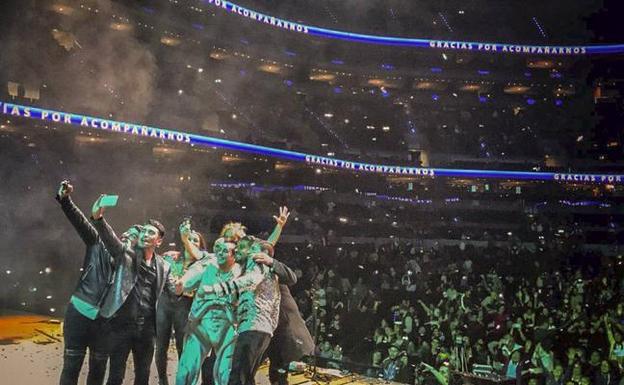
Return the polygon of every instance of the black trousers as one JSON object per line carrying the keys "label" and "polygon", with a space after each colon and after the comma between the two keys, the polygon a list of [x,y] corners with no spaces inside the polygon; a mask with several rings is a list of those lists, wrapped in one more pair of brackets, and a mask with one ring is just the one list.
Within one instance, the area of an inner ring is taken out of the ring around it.
{"label": "black trousers", "polygon": [[63,367],[60,379],[60,385],[77,385],[79,376],[87,350],[89,348],[89,369],[87,379],[87,385],[100,385],[103,383],[109,351],[109,335],[107,327],[107,322],[101,319],[92,320],[79,313],[71,302],[67,307],[65,314],[63,329],[64,337],[64,346]]}
{"label": "black trousers", "polygon": [[269,380],[272,385],[278,384],[279,385],[288,385],[288,366],[291,362],[285,362],[282,353],[282,342],[274,336],[267,350],[267,355],[270,361],[269,370]]}
{"label": "black trousers", "polygon": [[165,293],[161,298],[156,316],[156,342],[155,361],[158,373],[160,385],[168,385],[167,370],[167,355],[171,337],[173,331],[175,331],[175,337],[176,349],[179,359],[181,355],[184,341],[184,331],[193,299],[188,297],[183,296],[178,300],[172,299]]}
{"label": "black trousers", "polygon": [[155,323],[154,319],[125,320],[113,319],[111,325],[110,373],[107,381],[107,385],[121,385],[125,376],[126,366],[130,352],[132,352],[135,372],[134,385],[149,385],[149,380],[150,368],[154,353],[155,337]]}
{"label": "black trousers", "polygon": [[234,351],[232,361],[232,365],[228,385],[255,385],[255,374],[262,361],[263,356],[268,346],[271,339],[271,335],[267,333],[256,331],[246,331],[239,334]]}

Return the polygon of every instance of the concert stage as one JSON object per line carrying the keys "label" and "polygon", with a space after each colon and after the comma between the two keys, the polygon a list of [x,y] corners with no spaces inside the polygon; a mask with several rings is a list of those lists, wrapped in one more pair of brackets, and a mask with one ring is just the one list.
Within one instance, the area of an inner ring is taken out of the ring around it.
{"label": "concert stage", "polygon": [[[11,313],[1,312],[0,317],[0,372],[2,376],[1,382],[22,385],[49,385],[58,384],[60,373],[62,369],[63,347],[62,325],[61,319],[25,313]],[[305,374],[296,374],[289,377],[289,385],[325,384],[330,385],[397,384],[391,382],[354,375],[349,375],[340,377],[332,375],[335,371],[331,370],[319,369],[318,373],[323,380],[313,381]],[[177,356],[172,344],[169,354],[169,380],[171,385],[175,383],[174,377],[177,364]],[[268,376],[268,365],[263,365],[255,378],[257,385],[269,385]],[[133,383],[133,365],[131,357],[128,363],[124,385]],[[158,379],[155,364],[152,363],[150,384],[158,384]],[[87,364],[86,359],[81,374],[80,384],[86,381]]]}

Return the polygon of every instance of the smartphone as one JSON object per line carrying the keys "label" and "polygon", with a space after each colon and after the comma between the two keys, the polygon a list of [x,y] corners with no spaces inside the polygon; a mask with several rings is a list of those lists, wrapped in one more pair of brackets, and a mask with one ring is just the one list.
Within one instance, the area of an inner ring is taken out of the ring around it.
{"label": "smartphone", "polygon": [[100,206],[103,207],[113,207],[117,205],[118,197],[118,195],[105,195],[101,198],[100,202]]}

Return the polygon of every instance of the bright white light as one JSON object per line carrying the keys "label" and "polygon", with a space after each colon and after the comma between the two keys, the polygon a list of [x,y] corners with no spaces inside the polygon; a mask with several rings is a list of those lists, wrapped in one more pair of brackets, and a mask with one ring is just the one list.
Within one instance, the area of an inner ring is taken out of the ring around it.
{"label": "bright white light", "polygon": [[46,299],[50,300],[51,298],[52,300],[52,295],[48,295],[47,297],[46,295]]}
{"label": "bright white light", "polygon": [[46,274],[50,274],[52,271],[50,267],[46,267],[44,270],[44,271]]}
{"label": "bright white light", "polygon": [[221,83],[222,82],[221,79],[215,79],[214,82],[217,83]]}
{"label": "bright white light", "polygon": [[50,308],[50,312],[53,313],[57,310],[54,308]]}
{"label": "bright white light", "polygon": [[8,275],[12,273],[11,270],[6,270],[6,274]]}
{"label": "bright white light", "polygon": [[323,115],[327,118],[332,118],[334,115],[331,113],[326,113]]}
{"label": "bright white light", "polygon": [[341,223],[347,223],[347,218],[343,217],[340,217],[339,220]]}
{"label": "bright white light", "polygon": [[181,89],[178,90],[178,95],[181,95],[185,92]]}
{"label": "bright white light", "polygon": [[198,68],[198,72],[201,73],[203,72],[203,68]]}
{"label": "bright white light", "polygon": [[237,115],[236,114],[232,114],[232,119],[237,119]]}
{"label": "bright white light", "polygon": [[390,127],[388,126],[383,126],[382,129],[385,133],[386,132],[390,131]]}
{"label": "bright white light", "polygon": [[344,119],[344,123],[347,124],[351,121],[348,119]]}
{"label": "bright white light", "polygon": [[319,168],[318,168],[315,170],[316,174],[321,174],[322,170]]}

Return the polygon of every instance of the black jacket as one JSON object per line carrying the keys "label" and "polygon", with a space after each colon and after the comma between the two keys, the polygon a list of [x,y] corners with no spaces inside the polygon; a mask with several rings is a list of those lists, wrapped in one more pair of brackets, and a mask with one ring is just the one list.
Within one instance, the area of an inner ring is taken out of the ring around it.
{"label": "black jacket", "polygon": [[268,354],[270,358],[276,359],[275,355],[279,355],[279,360],[287,365],[289,362],[299,360],[304,356],[314,354],[314,341],[302,318],[298,307],[288,287],[294,285],[297,281],[297,277],[288,266],[274,259],[273,270],[278,277],[280,283],[279,287],[281,294],[279,320],[268,350]]}
{"label": "black jacket", "polygon": [[86,246],[86,251],[82,267],[82,274],[74,291],[73,295],[98,309],[100,309],[108,289],[112,280],[113,270],[113,262],[111,254],[108,252],[94,227],[80,210],[73,202],[69,196],[61,199],[57,196],[56,199],[60,204],[63,211],[78,233]]}
{"label": "black jacket", "polygon": [[[101,316],[107,318],[113,317],[125,302],[137,282],[141,255],[120,241],[113,230],[103,218],[98,220],[94,220],[94,224],[104,244],[113,257],[115,269],[115,272],[112,285],[105,298],[102,305]],[[170,269],[170,265],[159,255],[155,254],[154,259],[156,266],[156,308],[158,307],[160,295],[165,291],[171,293],[175,293],[174,283],[170,279],[169,275]]]}

